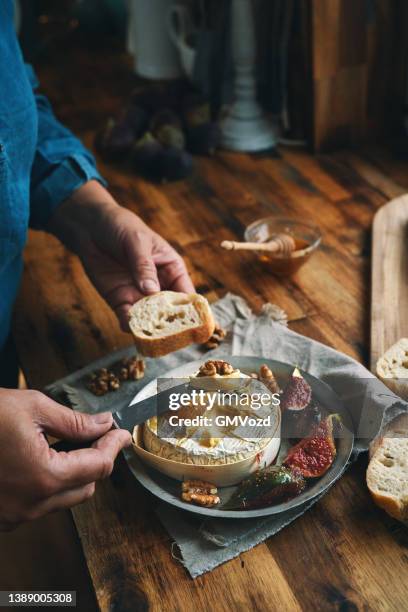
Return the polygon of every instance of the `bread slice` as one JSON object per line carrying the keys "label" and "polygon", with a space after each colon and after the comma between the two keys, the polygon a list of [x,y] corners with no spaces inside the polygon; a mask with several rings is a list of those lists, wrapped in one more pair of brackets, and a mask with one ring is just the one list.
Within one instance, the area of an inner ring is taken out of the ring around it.
{"label": "bread slice", "polygon": [[376,368],[377,376],[395,393],[404,399],[408,400],[408,338],[402,338],[384,353],[384,355],[377,361]]}
{"label": "bread slice", "polygon": [[145,356],[156,357],[162,356],[185,347],[193,343],[202,343],[207,342],[213,333],[215,325],[212,313],[208,302],[203,296],[170,291],[163,291],[143,298],[132,306],[129,312],[129,323],[138,350]]}
{"label": "bread slice", "polygon": [[372,456],[367,471],[367,485],[375,503],[393,517],[402,521],[408,521],[408,414],[403,414],[392,420],[383,433],[384,434],[372,444],[371,449]]}

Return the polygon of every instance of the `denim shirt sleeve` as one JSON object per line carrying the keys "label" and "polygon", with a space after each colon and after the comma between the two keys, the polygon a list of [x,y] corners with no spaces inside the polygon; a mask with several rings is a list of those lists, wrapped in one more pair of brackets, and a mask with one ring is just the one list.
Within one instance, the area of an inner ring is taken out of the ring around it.
{"label": "denim shirt sleeve", "polygon": [[93,156],[72,133],[57,120],[46,97],[37,93],[38,81],[31,67],[26,65],[27,73],[34,92],[38,118],[38,134],[36,150],[31,173],[30,196],[30,226],[36,228],[44,228],[56,207],[82,185],[92,179],[98,180],[101,184],[106,185],[105,181],[98,172]]}

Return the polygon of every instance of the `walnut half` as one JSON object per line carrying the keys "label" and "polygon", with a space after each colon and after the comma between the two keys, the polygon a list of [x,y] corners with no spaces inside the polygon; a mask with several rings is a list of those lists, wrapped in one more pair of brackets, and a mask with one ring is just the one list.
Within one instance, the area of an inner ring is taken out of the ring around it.
{"label": "walnut half", "polygon": [[119,380],[114,373],[109,371],[105,368],[101,368],[91,375],[87,383],[87,387],[94,395],[101,396],[111,391],[117,390],[120,386]]}
{"label": "walnut half", "polygon": [[112,369],[102,368],[91,374],[86,384],[88,389],[96,396],[101,396],[111,391],[115,391],[120,388],[121,381],[136,380],[143,378],[145,369],[145,361],[134,355],[135,357],[125,358],[113,365]]}
{"label": "walnut half", "polygon": [[220,501],[217,488],[212,484],[207,482],[196,480],[189,480],[182,483],[181,499],[188,503],[192,503],[206,507],[212,507],[218,505]]}
{"label": "walnut half", "polygon": [[216,324],[214,331],[212,335],[209,339],[204,345],[204,347],[210,350],[213,349],[218,348],[218,346],[222,343],[226,336],[227,332],[222,328],[218,325]]}
{"label": "walnut half", "polygon": [[128,380],[138,380],[144,377],[145,365],[144,360],[137,357],[138,356],[134,356],[129,358],[125,358],[120,361],[117,367],[118,375],[119,379],[123,381]]}
{"label": "walnut half", "polygon": [[271,369],[264,363],[260,368],[258,378],[272,393],[279,393],[280,391],[279,386],[273,373]]}
{"label": "walnut half", "polygon": [[235,371],[232,365],[222,360],[208,360],[199,368],[198,377],[209,377],[219,375],[223,376],[232,374]]}

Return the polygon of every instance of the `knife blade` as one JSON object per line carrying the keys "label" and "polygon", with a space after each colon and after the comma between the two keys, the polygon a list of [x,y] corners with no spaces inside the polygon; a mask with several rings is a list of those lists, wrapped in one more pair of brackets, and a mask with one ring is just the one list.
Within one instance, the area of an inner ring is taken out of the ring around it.
{"label": "knife blade", "polygon": [[[159,416],[169,410],[170,402],[170,395],[174,393],[182,393],[186,391],[188,380],[184,379],[180,384],[181,379],[177,379],[177,383],[143,400],[131,404],[121,410],[122,411],[112,413],[113,419],[113,424],[111,429],[125,429],[132,433],[135,426],[143,423],[155,416]],[[59,452],[67,452],[84,448],[89,448],[93,441],[81,442],[74,442],[63,440],[59,441],[49,446]]]}
{"label": "knife blade", "polygon": [[176,379],[178,383],[143,400],[131,404],[119,412],[113,413],[114,424],[119,428],[126,429],[132,433],[135,426],[144,423],[150,418],[161,415],[170,409],[170,395],[177,393],[181,394],[186,391],[187,383],[187,379],[180,384],[180,379]]}

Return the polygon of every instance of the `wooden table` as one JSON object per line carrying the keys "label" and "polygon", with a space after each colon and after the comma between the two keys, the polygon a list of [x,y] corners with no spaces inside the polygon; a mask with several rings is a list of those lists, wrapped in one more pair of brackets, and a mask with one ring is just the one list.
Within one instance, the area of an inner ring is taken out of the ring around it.
{"label": "wooden table", "polygon": [[[67,511],[0,537],[0,588],[70,588],[78,590],[78,609],[90,611],[99,605],[102,610],[295,610],[406,610],[407,594],[408,533],[371,503],[364,481],[366,458],[362,457],[315,507],[282,532],[238,558],[193,581],[181,565],[171,557],[171,540],[152,512],[153,500],[136,482],[121,459],[111,479],[99,484],[93,499],[72,511],[76,532]],[[369,308],[370,227],[374,211],[388,199],[405,191],[406,164],[396,164],[382,151],[374,150],[358,154],[346,152],[315,158],[303,151],[286,148],[277,155],[255,156],[219,153],[212,159],[196,159],[194,176],[186,181],[157,187],[120,168],[99,164],[115,196],[176,246],[184,256],[198,290],[213,300],[229,290],[246,297],[255,309],[268,300],[287,310],[290,328],[328,344],[366,363],[368,354]],[[23,370],[29,385],[38,388],[131,341],[128,336],[120,332],[114,316],[97,295],[82,271],[79,261],[48,234],[32,233],[27,247],[25,272],[16,312],[14,329]],[[98,53],[60,55],[41,69],[42,80],[59,116],[91,146],[95,129],[105,115],[115,109],[131,87],[127,60],[119,54],[98,61]],[[261,216],[278,213],[318,222],[324,235],[323,245],[307,266],[290,279],[278,280],[261,269],[250,254],[226,254],[219,249],[221,239],[239,239],[246,224]]]}

